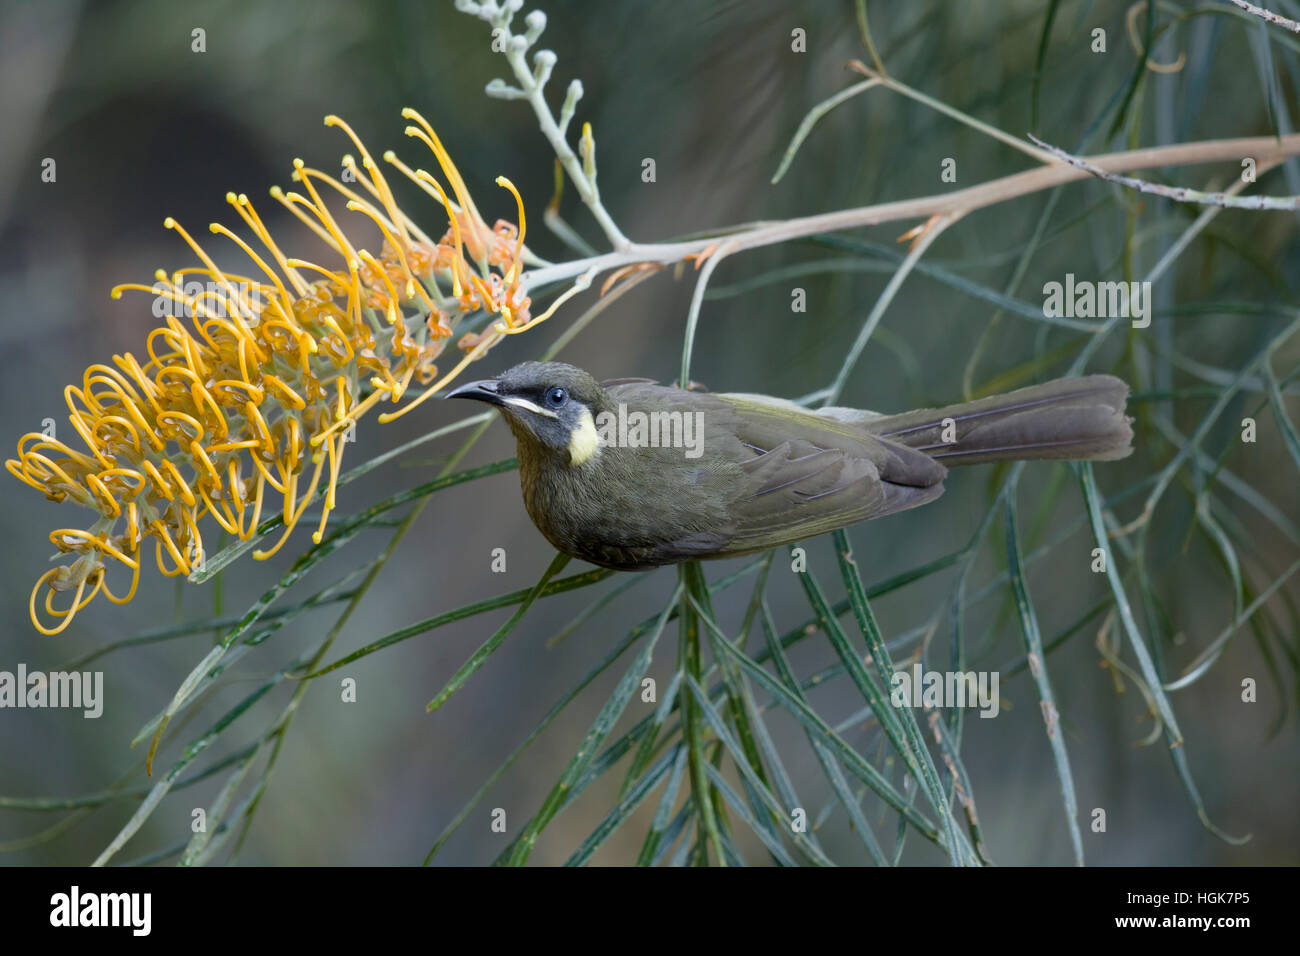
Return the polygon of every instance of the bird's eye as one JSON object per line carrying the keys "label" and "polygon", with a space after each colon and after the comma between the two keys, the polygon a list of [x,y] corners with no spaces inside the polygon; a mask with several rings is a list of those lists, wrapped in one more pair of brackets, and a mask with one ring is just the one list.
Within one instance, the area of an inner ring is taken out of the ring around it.
{"label": "bird's eye", "polygon": [[568,393],[563,387],[553,387],[547,391],[545,398],[548,405],[553,408],[560,408],[568,401]]}

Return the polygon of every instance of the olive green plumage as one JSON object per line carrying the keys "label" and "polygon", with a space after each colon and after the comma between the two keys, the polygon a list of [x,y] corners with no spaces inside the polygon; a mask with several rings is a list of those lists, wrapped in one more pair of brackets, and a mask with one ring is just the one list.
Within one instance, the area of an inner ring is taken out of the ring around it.
{"label": "olive green plumage", "polygon": [[[516,366],[497,379],[461,385],[446,396],[481,400],[498,407],[516,437],[525,507],[536,526],[558,550],[598,565],[629,571],[697,558],[735,557],[806,539],[835,529],[923,504],[939,496],[949,466],[1022,459],[1116,459],[1130,454],[1132,433],[1124,413],[1127,385],[1106,375],[1062,379],[967,403],[888,416],[847,408],[809,409],[769,396],[688,391],[636,378],[600,383],[586,372],[566,364],[529,362]],[[617,421],[622,405],[625,420],[635,413],[679,413],[703,424],[702,441],[693,447],[636,447],[596,442],[597,424]]]}

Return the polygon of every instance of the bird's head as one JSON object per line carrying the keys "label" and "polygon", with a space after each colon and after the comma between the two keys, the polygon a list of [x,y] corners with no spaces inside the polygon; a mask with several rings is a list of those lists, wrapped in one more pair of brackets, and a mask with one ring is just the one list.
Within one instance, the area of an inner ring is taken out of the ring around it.
{"label": "bird's head", "polygon": [[611,399],[593,376],[575,366],[552,362],[525,362],[508,370],[498,378],[467,383],[452,390],[445,397],[478,400],[498,407],[518,441],[574,466],[583,464],[598,453],[596,417],[611,406]]}

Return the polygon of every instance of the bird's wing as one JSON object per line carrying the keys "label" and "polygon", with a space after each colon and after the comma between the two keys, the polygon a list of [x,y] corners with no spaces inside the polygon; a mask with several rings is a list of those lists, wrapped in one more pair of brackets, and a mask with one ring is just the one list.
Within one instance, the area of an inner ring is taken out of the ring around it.
{"label": "bird's wing", "polygon": [[737,554],[765,549],[920,505],[941,495],[945,468],[923,453],[875,436],[857,427],[786,404],[720,394],[719,408],[730,412],[730,421],[706,432],[714,442],[724,442],[732,435],[736,443],[732,448],[705,449],[706,455],[716,452],[731,456],[738,464],[739,474],[730,503],[736,532],[726,551]]}
{"label": "bird's wing", "polygon": [[[675,386],[661,386],[655,379],[634,377],[624,377],[602,380],[599,384],[617,398],[617,392],[628,386],[633,387],[633,393],[639,386],[651,386],[656,393],[665,390],[683,391]],[[708,386],[694,380],[690,380],[688,387],[685,391],[689,394],[709,393]]]}
{"label": "bird's wing", "polygon": [[656,380],[646,378],[628,377],[603,380],[599,384],[607,390],[627,385],[657,385]]}

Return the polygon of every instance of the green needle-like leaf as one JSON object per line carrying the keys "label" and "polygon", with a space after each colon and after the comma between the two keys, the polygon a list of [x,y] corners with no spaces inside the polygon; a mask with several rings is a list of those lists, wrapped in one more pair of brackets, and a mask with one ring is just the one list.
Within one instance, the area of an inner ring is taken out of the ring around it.
{"label": "green needle-like leaf", "polygon": [[479,647],[429,703],[426,708],[428,712],[436,711],[472,676],[501,645],[537,599],[541,596],[548,582],[569,563],[569,555],[557,554],[545,572],[514,613],[492,636]]}
{"label": "green needle-like leaf", "polygon": [[1066,816],[1077,865],[1082,866],[1084,862],[1082,839],[1078,821],[1078,808],[1073,779],[1054,696],[1048,678],[1042,642],[1036,617],[1023,576],[1023,568],[1016,526],[1014,496],[1009,496],[1006,503],[1007,513],[1006,529],[1008,565],[1010,570],[1012,591],[1020,618],[1031,673],[1037,687],[1047,734],[1055,763]]}
{"label": "green needle-like leaf", "polygon": [[648,669],[654,648],[668,620],[671,604],[660,616],[643,649],[628,668],[600,712],[579,749],[564,770],[558,783],[547,796],[538,812],[526,826],[509,860],[509,865],[520,866],[526,862],[541,832],[560,810],[568,793],[578,781],[637,690]]}

